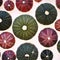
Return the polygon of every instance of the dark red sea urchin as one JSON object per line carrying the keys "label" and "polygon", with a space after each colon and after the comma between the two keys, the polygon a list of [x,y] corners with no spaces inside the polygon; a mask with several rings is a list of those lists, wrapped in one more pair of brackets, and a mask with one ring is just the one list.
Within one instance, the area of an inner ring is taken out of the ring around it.
{"label": "dark red sea urchin", "polygon": [[56,0],[56,4],[59,9],[60,9],[60,0]]}
{"label": "dark red sea urchin", "polygon": [[14,3],[11,1],[9,0],[5,2],[4,5],[5,9],[8,11],[10,11],[14,9]]}
{"label": "dark red sea urchin", "polygon": [[47,47],[51,47],[52,46],[57,42],[58,38],[57,34],[53,29],[49,28],[46,28],[42,30],[39,35],[39,41],[43,46]]}
{"label": "dark red sea urchin", "polygon": [[37,2],[43,1],[41,0],[34,0]]}
{"label": "dark red sea urchin", "polygon": [[28,11],[32,8],[33,4],[33,0],[16,0],[16,5],[19,10],[23,12],[27,12]]}

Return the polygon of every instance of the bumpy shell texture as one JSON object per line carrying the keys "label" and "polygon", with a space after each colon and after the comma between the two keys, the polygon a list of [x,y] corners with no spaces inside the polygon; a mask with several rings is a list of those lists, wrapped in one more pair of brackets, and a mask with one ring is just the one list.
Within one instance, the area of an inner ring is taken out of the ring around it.
{"label": "bumpy shell texture", "polygon": [[9,28],[12,22],[12,17],[9,15],[10,14],[4,11],[0,11],[0,18],[2,21],[0,23],[0,30],[5,30]]}
{"label": "bumpy shell texture", "polygon": [[21,45],[17,50],[17,56],[18,60],[36,60],[38,56],[38,51],[36,47],[32,44],[28,43],[25,43]]}
{"label": "bumpy shell texture", "polygon": [[[32,16],[26,15],[22,15],[18,17],[17,17],[14,22],[13,25],[13,31],[15,35],[19,38],[24,40],[28,40],[32,38],[36,33],[38,29],[38,26],[35,20]],[[21,29],[24,27],[22,26],[26,26],[28,28],[25,30]]]}
{"label": "bumpy shell texture", "polygon": [[36,13],[36,18],[38,22],[44,25],[48,25],[54,22],[55,21],[57,16],[57,12],[56,8],[52,5],[48,3],[43,3],[45,4],[42,4],[37,8]]}

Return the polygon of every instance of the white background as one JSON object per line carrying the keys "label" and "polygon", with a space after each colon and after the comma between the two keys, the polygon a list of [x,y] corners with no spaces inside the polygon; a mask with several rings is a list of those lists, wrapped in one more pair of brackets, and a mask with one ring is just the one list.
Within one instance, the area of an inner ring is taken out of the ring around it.
{"label": "white background", "polygon": [[[35,36],[31,39],[27,41],[21,40],[14,35],[12,30],[12,26],[11,24],[10,28],[4,31],[0,31],[0,35],[2,32],[11,32],[15,37],[16,42],[14,46],[12,48],[8,49],[4,49],[0,47],[0,49],[1,55],[4,51],[9,50],[13,50],[15,53],[16,55],[17,48],[22,44],[27,42],[30,43],[34,44],[38,49],[38,53],[39,51],[38,55],[38,59],[36,60],[41,60],[40,55],[43,50],[48,49],[52,51],[53,53],[53,60],[60,60],[60,54],[57,50],[57,45],[58,41],[57,41],[57,43],[53,46],[48,48],[44,47],[39,43],[38,39],[38,35],[41,30],[45,28],[48,28],[49,27],[54,29],[55,31],[54,24],[55,22],[47,26],[48,25],[43,25],[37,22],[38,24],[38,31]],[[20,11],[16,8],[16,0],[11,0],[14,2],[15,6],[15,7],[12,11],[8,11],[7,10],[8,14],[9,12],[12,17],[12,21],[14,21],[16,17],[21,16],[19,15],[27,14],[32,16],[36,19],[35,14],[35,12],[38,6],[43,3],[50,3],[56,7],[58,13],[57,16],[56,20],[59,19],[60,19],[60,11],[56,6],[56,0],[43,0],[39,3],[38,3],[34,1],[33,6],[31,10],[25,13]],[[3,0],[3,3],[1,7],[0,6],[0,11],[3,10],[1,11],[6,11],[4,8],[4,2],[8,0]],[[58,34],[58,40],[60,39],[60,32],[56,30],[56,31]],[[1,60],[1,56],[0,59]],[[17,58],[15,59],[17,60]],[[36,21],[37,21],[38,20],[36,20]],[[12,23],[13,25],[13,22]]]}

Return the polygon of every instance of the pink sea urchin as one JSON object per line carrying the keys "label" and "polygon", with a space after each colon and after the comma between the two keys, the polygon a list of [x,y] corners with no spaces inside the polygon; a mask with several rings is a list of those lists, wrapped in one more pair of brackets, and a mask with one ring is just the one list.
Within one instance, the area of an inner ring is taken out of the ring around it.
{"label": "pink sea urchin", "polygon": [[14,44],[15,43],[15,39],[13,35],[11,33],[7,32],[3,32],[0,36],[0,46],[5,49],[11,48]]}
{"label": "pink sea urchin", "polygon": [[58,37],[56,32],[52,29],[50,28],[46,28],[42,30],[39,35],[39,41],[42,45],[46,47],[50,47],[54,45],[57,41]]}

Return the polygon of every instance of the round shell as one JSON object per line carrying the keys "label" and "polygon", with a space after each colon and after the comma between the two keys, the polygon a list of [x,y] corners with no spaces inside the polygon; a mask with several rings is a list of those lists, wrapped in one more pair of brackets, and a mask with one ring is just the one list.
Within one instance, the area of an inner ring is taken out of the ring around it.
{"label": "round shell", "polygon": [[57,42],[58,38],[57,33],[55,32],[56,31],[50,28],[47,28],[43,29],[39,34],[39,38],[38,36],[39,40],[39,41],[43,46],[47,47],[51,47],[52,46]]}
{"label": "round shell", "polygon": [[60,0],[56,0],[56,5],[60,10]]}
{"label": "round shell", "polygon": [[19,38],[24,40],[28,40],[32,38],[36,33],[38,29],[38,26],[35,20],[32,16],[26,15],[22,15],[18,17],[17,17],[14,22],[13,25],[13,31],[15,35]]}
{"label": "round shell", "polygon": [[33,4],[33,0],[16,0],[16,6],[18,9],[19,10],[23,12],[27,12],[28,11],[32,8]]}
{"label": "round shell", "polygon": [[48,25],[54,22],[57,16],[57,12],[56,8],[52,5],[48,3],[43,3],[45,4],[42,4],[37,8],[36,13],[36,18],[38,22],[44,25]]}
{"label": "round shell", "polygon": [[3,32],[0,36],[0,46],[5,49],[11,48],[15,43],[15,39],[13,35],[11,33],[7,32]]}
{"label": "round shell", "polygon": [[10,15],[8,15],[10,14],[4,11],[0,11],[0,30],[5,30],[9,28],[12,22],[12,19]]}
{"label": "round shell", "polygon": [[21,45],[17,50],[17,56],[18,60],[36,60],[38,56],[38,51],[36,47],[32,44],[28,43],[25,43]]}
{"label": "round shell", "polygon": [[57,45],[57,49],[60,54],[60,40]]}
{"label": "round shell", "polygon": [[44,60],[52,60],[53,58],[53,53],[49,50],[45,50],[43,51],[42,51],[41,55],[41,59]]}
{"label": "round shell", "polygon": [[13,2],[8,0],[8,2],[7,0],[4,4],[5,9],[8,11],[10,11],[14,9],[14,3]]}
{"label": "round shell", "polygon": [[56,21],[55,24],[55,29],[58,31],[60,31],[60,19]]}
{"label": "round shell", "polygon": [[8,50],[4,52],[2,56],[2,60],[16,60],[16,56],[14,52],[12,50]]}

